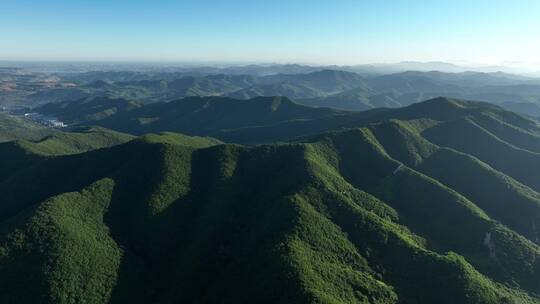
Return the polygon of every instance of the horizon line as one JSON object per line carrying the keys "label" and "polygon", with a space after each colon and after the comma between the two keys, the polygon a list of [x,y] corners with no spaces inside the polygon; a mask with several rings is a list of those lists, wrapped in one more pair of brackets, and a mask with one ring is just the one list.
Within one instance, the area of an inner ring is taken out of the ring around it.
{"label": "horizon line", "polygon": [[344,63],[326,63],[322,62],[318,63],[312,62],[290,61],[284,61],[232,60],[206,60],[198,59],[194,60],[184,59],[167,59],[163,60],[157,59],[114,59],[110,58],[102,59],[90,59],[86,58],[74,59],[54,59],[24,58],[20,59],[6,58],[0,58],[0,62],[19,63],[84,63],[143,64],[179,64],[198,65],[202,64],[225,65],[236,65],[240,66],[253,65],[295,65],[317,67],[333,66],[342,67],[365,66],[377,66],[406,64],[410,63],[415,64],[441,64],[452,65],[463,68],[472,67],[480,68],[493,67],[502,67],[511,68],[517,65],[521,67],[526,66],[536,66],[540,67],[540,62],[498,62],[488,63],[459,61],[431,60],[426,61],[416,60],[389,61],[385,62],[377,61],[372,62]]}

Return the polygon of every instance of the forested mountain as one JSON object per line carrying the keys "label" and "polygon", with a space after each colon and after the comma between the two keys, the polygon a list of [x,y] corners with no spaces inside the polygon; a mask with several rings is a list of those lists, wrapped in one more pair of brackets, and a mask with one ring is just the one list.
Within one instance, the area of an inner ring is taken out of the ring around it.
{"label": "forested mountain", "polygon": [[362,110],[380,107],[397,107],[404,106],[439,96],[485,101],[501,105],[510,110],[529,115],[537,116],[540,112],[536,111],[532,112],[525,110],[524,106],[533,107],[538,104],[540,93],[540,84],[539,80],[502,73],[487,73],[467,72],[461,73],[419,72],[411,71],[399,73],[365,78],[359,87],[333,94],[301,99],[296,100],[303,104],[313,106],[323,106],[349,110]]}
{"label": "forested mountain", "polygon": [[260,96],[285,96],[292,99],[303,99],[329,95],[356,88],[363,86],[363,77],[355,73],[333,70],[323,70],[305,74],[284,74],[270,75],[260,79],[257,84],[228,94],[230,97],[247,99]]}
{"label": "forested mountain", "polygon": [[[226,144],[208,137],[190,137],[173,133],[149,134],[119,145],[129,137],[88,152],[65,149],[68,137],[57,137],[46,153],[38,144],[0,145],[0,159],[19,159],[19,165],[0,171],[0,191],[4,193],[0,207],[0,293],[2,303],[401,303],[540,303],[540,229],[540,167],[540,129],[537,122],[485,103],[439,98],[399,109],[354,113],[304,107],[281,98],[240,101],[218,98],[191,98],[182,102],[140,107],[124,113],[143,111],[165,121],[176,121],[187,130],[189,121],[202,133],[224,134],[226,130],[247,128],[264,139],[283,122],[291,133],[281,133],[282,140],[301,134],[294,142],[253,146]],[[83,134],[76,137],[79,143],[96,141]],[[220,111],[232,108],[230,122]],[[101,138],[119,136],[102,133]]]}
{"label": "forested mountain", "polygon": [[2,142],[19,139],[38,139],[46,135],[52,133],[50,129],[44,127],[21,118],[12,116],[5,113],[0,112],[0,142]]}
{"label": "forested mountain", "polygon": [[62,120],[70,123],[91,122],[101,120],[113,115],[133,110],[142,106],[141,104],[134,101],[121,98],[97,97],[89,97],[71,101],[67,101],[54,103],[49,103],[36,109],[41,113],[47,115],[51,115]]}
{"label": "forested mountain", "polygon": [[215,68],[208,67],[146,70],[136,71],[93,71],[81,73],[58,73],[52,74],[32,73],[19,69],[7,69],[4,74],[0,71],[0,105],[11,107],[38,107],[47,103],[103,97],[124,99],[142,104],[169,101],[192,96],[216,96],[246,99],[262,96],[284,96],[306,106],[327,107],[344,110],[363,110],[381,107],[399,107],[439,96],[484,101],[502,105],[508,109],[532,116],[539,116],[540,112],[537,108],[540,103],[540,79],[500,72],[488,73],[466,71],[452,73],[436,71],[404,71],[396,73],[374,73],[351,67],[310,67],[297,65],[254,66]]}
{"label": "forested mountain", "polygon": [[302,105],[283,97],[259,97],[248,100],[241,100],[223,97],[190,97],[165,103],[157,103],[133,107],[125,107],[126,101],[121,99],[95,99],[77,102],[78,111],[65,111],[70,103],[51,104],[36,110],[56,117],[69,123],[78,123],[84,125],[98,125],[123,132],[140,135],[151,132],[171,131],[194,135],[215,137],[228,142],[247,143],[257,143],[289,140],[319,133],[326,130],[354,127],[379,120],[408,118],[418,107],[423,113],[417,117],[438,120],[448,120],[471,115],[472,119],[481,116],[482,111],[473,109],[489,109],[491,115],[513,115],[499,107],[488,103],[473,102],[444,98],[439,98],[402,108],[381,108],[360,112],[337,110],[329,108],[315,108]]}
{"label": "forested mountain", "polygon": [[151,132],[171,131],[194,135],[213,136],[225,140],[245,143],[250,142],[267,142],[277,140],[285,140],[295,136],[311,134],[337,127],[357,115],[363,116],[364,114],[334,110],[327,108],[313,108],[297,104],[285,97],[259,97],[248,100],[241,100],[223,97],[190,97],[170,102],[150,104],[128,110],[120,111],[101,120],[101,110],[96,113],[90,111],[107,107],[121,108],[117,104],[123,104],[125,100],[109,99],[99,99],[100,106],[91,105],[87,110],[84,104],[79,104],[81,112],[94,114],[77,116],[64,115],[63,106],[58,107],[54,104],[43,108],[46,113],[55,116],[70,123],[78,122],[82,124],[97,125],[128,133],[140,135]]}

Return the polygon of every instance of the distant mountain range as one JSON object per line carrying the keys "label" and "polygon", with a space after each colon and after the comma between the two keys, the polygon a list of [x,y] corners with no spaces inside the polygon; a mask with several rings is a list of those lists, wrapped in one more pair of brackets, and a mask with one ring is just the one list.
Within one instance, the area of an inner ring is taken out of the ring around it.
{"label": "distant mountain range", "polygon": [[194,64],[147,62],[134,62],[130,63],[126,62],[30,62],[0,61],[0,67],[7,69],[18,69],[38,73],[57,74],[61,75],[68,74],[93,75],[98,79],[103,79],[103,72],[109,75],[113,72],[136,74],[142,75],[149,74],[155,75],[172,74],[187,74],[197,76],[216,74],[245,75],[252,75],[261,76],[279,74],[302,74],[327,69],[340,70],[366,74],[388,74],[409,71],[439,71],[447,73],[457,73],[469,71],[488,73],[501,72],[516,74],[527,74],[531,75],[540,73],[540,68],[522,63],[515,63],[494,65],[468,64],[458,64],[440,61],[405,61],[393,63],[380,63],[349,65],[318,65],[294,64],[263,63],[241,64],[234,64],[204,63]]}
{"label": "distant mountain range", "polygon": [[[322,106],[353,110],[362,110],[379,107],[396,107],[403,106],[431,98],[442,96],[465,99],[486,101],[502,105],[507,109],[534,116],[540,116],[539,106],[540,96],[540,82],[535,79],[520,77],[503,73],[490,73],[492,74],[469,72],[455,74],[436,72],[404,72],[364,79],[358,88],[322,97],[316,97],[309,99],[297,99],[301,103],[313,106]],[[528,111],[524,111],[523,104],[528,104]]]}
{"label": "distant mountain range", "polygon": [[[74,122],[97,124],[115,129],[77,127],[74,133],[59,131],[40,140],[13,141],[0,144],[0,299],[2,303],[397,303],[487,304],[540,303],[540,127],[538,122],[491,104],[440,97],[401,108],[354,112],[302,106],[284,97],[257,97],[246,101],[222,97],[192,97],[171,102],[144,105],[106,98],[54,104],[42,108]],[[136,134],[156,132],[135,138],[119,131]],[[245,147],[237,143],[270,143]],[[164,131],[185,132],[198,138]]]}
{"label": "distant mountain range", "polygon": [[139,104],[169,101],[191,96],[224,96],[243,99],[248,99],[259,96],[284,96],[302,104],[317,107],[328,107],[344,110],[363,110],[381,107],[398,107],[441,96],[455,98],[485,101],[499,104],[510,110],[536,117],[540,116],[540,79],[501,72],[486,73],[456,70],[452,73],[427,70],[428,67],[440,69],[450,66],[443,63],[420,63],[408,62],[400,65],[417,71],[391,72],[382,73],[349,67],[312,67],[297,65],[258,65],[222,68],[187,68],[172,70],[163,69],[134,71],[91,71],[80,73],[67,73],[49,74],[26,72],[20,69],[5,69],[0,75],[0,104],[9,107],[34,107],[49,103],[96,97],[122,98]]}
{"label": "distant mountain range", "polygon": [[[168,102],[155,103],[144,105],[134,104],[122,99],[98,98],[76,102],[66,102],[46,105],[35,110],[56,117],[70,124],[89,125],[97,125],[128,133],[141,135],[146,133],[166,131],[179,132],[190,135],[211,136],[222,140],[243,143],[269,142],[289,140],[330,129],[348,128],[362,122],[369,122],[378,120],[399,118],[410,108],[380,108],[362,112],[310,107],[296,103],[285,97],[261,97],[245,100],[222,97],[191,97]],[[432,111],[446,120],[444,102],[438,108],[434,107]],[[489,107],[497,111],[504,111],[500,107],[484,103],[483,107]],[[441,120],[438,115],[430,118],[436,120]],[[433,100],[452,100],[443,98]],[[77,107],[78,111],[70,110]],[[424,105],[433,103],[427,102]]]}

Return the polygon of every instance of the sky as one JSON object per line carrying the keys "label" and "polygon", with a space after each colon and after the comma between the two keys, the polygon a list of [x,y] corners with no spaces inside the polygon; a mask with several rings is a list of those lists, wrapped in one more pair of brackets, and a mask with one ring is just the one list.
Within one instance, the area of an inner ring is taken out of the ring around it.
{"label": "sky", "polygon": [[256,63],[260,62],[349,65],[371,63],[387,63],[403,61],[441,61],[463,64],[540,65],[540,0],[383,0],[264,0],[176,0],[86,0],[0,0],[0,60],[45,60],[220,62]]}

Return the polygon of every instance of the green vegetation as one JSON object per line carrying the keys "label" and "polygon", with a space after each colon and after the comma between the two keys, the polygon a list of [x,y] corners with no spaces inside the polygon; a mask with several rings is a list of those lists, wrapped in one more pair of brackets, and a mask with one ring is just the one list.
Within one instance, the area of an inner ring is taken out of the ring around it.
{"label": "green vegetation", "polygon": [[43,155],[58,155],[79,153],[105,147],[108,147],[123,143],[135,138],[134,136],[98,127],[81,127],[68,132],[55,132],[38,140],[33,141],[19,140],[14,142],[4,143],[4,145],[15,145],[23,149],[28,153]]}
{"label": "green vegetation", "polygon": [[[262,98],[244,102],[225,98],[192,98],[174,103],[144,106],[101,120],[108,123],[130,121],[139,133],[181,128],[203,135],[224,134],[238,130],[254,139],[304,137],[288,143],[247,146],[223,143],[210,137],[194,137],[168,132],[133,137],[101,128],[84,129],[74,133],[58,133],[38,141],[19,141],[0,144],[0,155],[17,165],[1,167],[0,174],[0,296],[1,303],[484,303],[540,303],[540,196],[534,182],[535,174],[524,167],[534,168],[540,133],[536,122],[487,104],[440,98],[401,109],[354,113],[306,108],[283,98]],[[130,118],[158,118],[140,125]],[[286,135],[280,124],[299,127]]]}
{"label": "green vegetation", "polygon": [[106,97],[96,97],[94,98],[85,98],[77,100],[54,103],[49,103],[37,109],[40,113],[53,115],[59,119],[71,123],[79,122],[98,121],[106,118],[119,112],[126,112],[142,106],[136,102],[123,99],[114,99]]}
{"label": "green vegetation", "polygon": [[11,116],[0,112],[0,143],[12,140],[21,139],[30,139],[28,140],[38,139],[46,135],[51,133],[51,130],[33,123],[22,118],[18,117]]}
{"label": "green vegetation", "polygon": [[[147,105],[137,109],[120,113],[103,120],[88,122],[112,129],[128,133],[141,135],[147,133],[167,131],[184,133],[189,135],[210,136],[221,140],[245,143],[256,142],[268,142],[288,139],[291,125],[300,125],[296,130],[292,130],[291,135],[297,133],[301,135],[322,130],[328,129],[328,125],[342,124],[339,118],[346,113],[324,108],[317,109],[299,105],[284,97],[260,97],[249,100],[242,100],[220,97],[192,97],[165,103],[158,103]],[[320,121],[330,120],[326,125]]]}
{"label": "green vegetation", "polygon": [[98,127],[80,127],[68,132],[63,132],[56,130],[46,130],[50,134],[36,140],[28,140],[22,139],[8,142],[0,143],[0,155],[2,159],[0,162],[0,180],[7,177],[14,172],[24,169],[48,158],[60,155],[75,154],[97,149],[114,146],[123,143],[127,142],[135,138],[134,136]]}
{"label": "green vegetation", "polygon": [[[85,107],[94,102],[87,102],[93,99],[119,99],[134,106],[151,103],[169,101],[192,96],[218,96],[245,99],[263,96],[284,96],[308,106],[323,107],[345,110],[364,110],[382,107],[401,107],[439,96],[492,102],[512,111],[535,117],[540,117],[540,82],[535,78],[503,73],[485,73],[475,72],[447,73],[435,71],[427,72],[413,71],[419,66],[406,64],[400,67],[386,68],[370,66],[340,67],[334,66],[324,67],[293,65],[257,65],[226,67],[156,67],[151,69],[127,70],[66,71],[57,73],[32,71],[21,68],[0,68],[0,105],[17,108],[24,107],[36,108],[48,103],[60,103],[65,106],[67,100]],[[116,107],[110,104],[102,108],[98,105],[87,113],[89,119],[100,119],[121,110],[122,106]],[[46,105],[42,112],[52,110],[65,113],[67,117],[73,115],[55,106]],[[78,107],[70,107],[73,112],[80,112]],[[436,70],[445,66],[431,66]]]}

